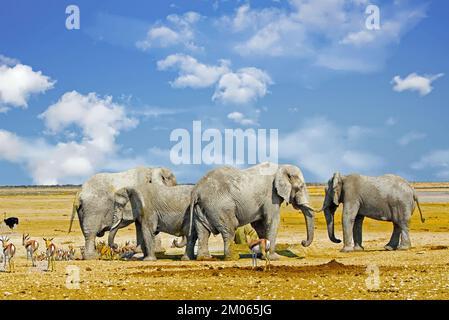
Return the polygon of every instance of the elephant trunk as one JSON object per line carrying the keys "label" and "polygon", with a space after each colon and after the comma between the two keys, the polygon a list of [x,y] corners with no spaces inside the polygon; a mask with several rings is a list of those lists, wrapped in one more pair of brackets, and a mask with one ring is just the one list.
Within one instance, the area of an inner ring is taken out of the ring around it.
{"label": "elephant trunk", "polygon": [[187,244],[187,238],[186,236],[182,236],[182,238],[181,242],[178,242],[178,239],[174,239],[172,245],[172,247],[181,248],[186,246]]}
{"label": "elephant trunk", "polygon": [[118,227],[121,222],[123,219],[123,209],[125,208],[119,208],[118,206],[114,208],[113,215],[112,225],[110,229],[111,232]]}
{"label": "elephant trunk", "polygon": [[111,229],[108,236],[108,246],[116,250],[117,246],[114,241],[115,239],[116,234],[118,230],[119,229]]}
{"label": "elephant trunk", "polygon": [[328,236],[331,241],[335,243],[339,243],[342,241],[341,240],[336,238],[335,236],[334,229],[334,215],[329,208],[325,208],[324,211],[326,221],[327,225]]}
{"label": "elephant trunk", "polygon": [[314,209],[309,206],[302,206],[301,210],[303,213],[305,218],[307,233],[307,240],[304,240],[301,242],[302,246],[306,247],[310,246],[313,240],[314,236]]}

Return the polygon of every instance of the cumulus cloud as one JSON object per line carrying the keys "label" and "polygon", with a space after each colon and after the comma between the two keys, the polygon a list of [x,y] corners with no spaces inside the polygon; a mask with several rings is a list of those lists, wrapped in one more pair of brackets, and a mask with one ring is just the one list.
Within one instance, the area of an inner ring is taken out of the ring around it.
{"label": "cumulus cloud", "polygon": [[411,91],[417,91],[422,96],[428,95],[433,89],[432,82],[433,82],[445,74],[441,73],[434,75],[427,75],[421,76],[415,73],[412,73],[403,79],[398,75],[393,78],[391,83],[394,84],[393,89],[394,91],[401,92],[408,90]]}
{"label": "cumulus cloud", "polygon": [[324,181],[330,178],[334,171],[349,172],[356,171],[368,174],[372,173],[383,165],[383,160],[382,158],[367,151],[362,150],[352,138],[354,127],[346,128],[342,128],[324,118],[314,118],[306,121],[304,126],[280,138],[279,143],[279,157],[296,162],[302,167],[312,173],[317,180]]}
{"label": "cumulus cloud", "polygon": [[267,91],[267,86],[272,83],[272,81],[268,74],[261,70],[256,68],[243,68],[235,72],[230,72],[223,75],[219,81],[212,99],[226,103],[244,104],[257,99],[266,95]]}
{"label": "cumulus cloud", "polygon": [[449,149],[442,149],[433,151],[429,154],[421,157],[421,159],[413,163],[412,163],[411,167],[416,170],[419,170],[429,168],[436,169],[435,176],[439,178],[449,178]]}
{"label": "cumulus cloud", "polygon": [[157,62],[158,70],[177,69],[179,73],[178,77],[170,84],[174,87],[179,88],[189,87],[192,88],[202,88],[209,87],[216,83],[222,75],[229,72],[229,66],[230,62],[226,60],[220,60],[218,66],[204,64],[199,62],[194,58],[188,55],[180,54],[174,54],[168,56],[164,59]]}
{"label": "cumulus cloud", "polygon": [[268,91],[268,85],[273,83],[268,74],[264,71],[254,67],[242,68],[234,72],[230,68],[230,62],[227,60],[219,60],[219,65],[210,65],[201,63],[196,59],[188,55],[182,54],[173,54],[157,62],[157,66],[159,70],[166,70],[173,69],[178,71],[178,75],[176,79],[170,83],[173,88],[182,88],[189,87],[194,89],[211,87],[215,85],[215,91],[212,97],[212,100],[224,103],[245,104],[256,100],[266,95]]}
{"label": "cumulus cloud", "polygon": [[144,51],[154,47],[159,48],[163,48],[180,45],[190,50],[195,51],[203,49],[195,44],[195,24],[200,20],[201,15],[195,12],[190,11],[180,15],[172,14],[167,16],[166,20],[166,24],[158,23],[152,26],[148,31],[145,39],[140,41],[136,42],[136,46]]}
{"label": "cumulus cloud", "polygon": [[29,65],[17,64],[17,60],[1,56],[0,71],[0,106],[4,112],[10,108],[8,107],[19,107],[26,108],[28,105],[28,99],[33,94],[43,93],[53,87],[55,83],[50,77],[43,75],[41,71],[34,71]]}
{"label": "cumulus cloud", "polygon": [[13,66],[20,63],[20,61],[14,58],[12,58],[5,56],[1,54],[0,55],[0,66],[2,65]]}
{"label": "cumulus cloud", "polygon": [[246,126],[257,125],[257,121],[253,119],[246,117],[243,113],[235,111],[236,112],[232,112],[227,115],[227,118],[233,121],[238,124]]}
{"label": "cumulus cloud", "polygon": [[46,131],[60,140],[66,129],[81,130],[81,140],[61,141],[53,144],[44,139],[19,137],[15,133],[3,130],[0,131],[0,159],[24,165],[29,171],[35,183],[40,184],[78,183],[98,170],[105,167],[110,167],[116,158],[119,150],[116,140],[121,131],[137,126],[137,120],[128,117],[124,106],[114,103],[111,97],[100,97],[93,93],[84,95],[75,91],[66,93],[54,104],[47,109],[40,117],[44,122]]}
{"label": "cumulus cloud", "polygon": [[277,6],[261,8],[251,8],[249,4],[245,4],[237,8],[234,13],[220,18],[217,23],[225,31],[232,30],[237,36],[235,41],[234,49],[238,54],[246,56],[258,55],[263,56],[285,56],[311,59],[316,65],[335,70],[361,71],[365,72],[375,70],[382,66],[387,56],[386,52],[389,47],[398,43],[402,36],[424,18],[426,9],[425,5],[419,6],[414,6],[404,1],[396,1],[390,4],[383,4],[381,10],[381,24],[379,30],[368,30],[365,25],[366,14],[365,10],[370,3],[363,0],[290,0],[287,6]]}
{"label": "cumulus cloud", "polygon": [[412,131],[407,133],[398,139],[398,144],[402,146],[406,146],[410,144],[410,143],[414,141],[421,140],[427,137],[427,136],[425,133]]}

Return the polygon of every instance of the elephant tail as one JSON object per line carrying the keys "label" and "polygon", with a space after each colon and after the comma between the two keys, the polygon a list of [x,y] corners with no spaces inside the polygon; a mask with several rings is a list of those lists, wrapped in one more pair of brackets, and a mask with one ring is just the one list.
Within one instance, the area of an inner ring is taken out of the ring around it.
{"label": "elephant tail", "polygon": [[73,222],[75,215],[79,210],[81,206],[80,195],[80,191],[77,191],[73,204],[72,211],[68,233],[70,233],[72,228]]}
{"label": "elephant tail", "polygon": [[423,218],[422,211],[420,207],[420,205],[418,199],[418,198],[415,192],[414,193],[414,200],[417,204],[418,209],[420,214],[421,222],[423,223],[425,222],[425,218]]}
{"label": "elephant tail", "polygon": [[192,233],[193,218],[194,208],[197,202],[197,193],[196,195],[195,191],[192,191],[190,204],[190,208],[189,225],[189,231],[188,236],[190,237]]}

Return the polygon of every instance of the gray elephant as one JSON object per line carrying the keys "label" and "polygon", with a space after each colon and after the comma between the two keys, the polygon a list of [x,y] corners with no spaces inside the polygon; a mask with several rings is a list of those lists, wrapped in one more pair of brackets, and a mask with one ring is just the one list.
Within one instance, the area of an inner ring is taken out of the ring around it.
{"label": "gray elephant", "polygon": [[[161,167],[156,168],[142,167],[139,167],[122,172],[116,173],[100,173],[95,175],[82,185],[81,191],[77,195],[74,202],[69,230],[70,233],[72,227],[75,211],[78,215],[81,229],[85,239],[85,244],[84,259],[92,259],[97,257],[95,250],[95,241],[96,237],[102,237],[106,231],[110,230],[112,225],[114,208],[115,193],[119,188],[136,186],[144,184],[150,184],[158,186],[172,186],[176,185],[176,178],[169,169]],[[108,243],[111,247],[115,247],[114,238],[118,229],[123,228],[134,222],[133,220],[123,220],[115,229],[110,231],[108,239]],[[142,237],[140,231],[136,230],[137,245],[141,244]],[[130,205],[126,210],[131,211]]]}
{"label": "gray elephant", "polygon": [[291,203],[295,209],[301,210],[305,217],[307,228],[307,241],[302,241],[302,246],[308,246],[312,243],[314,232],[314,212],[309,203],[307,188],[301,171],[298,167],[291,165],[279,165],[271,163],[263,163],[244,170],[228,167],[222,167],[210,171],[197,183],[192,192],[192,197],[190,207],[190,219],[194,219],[194,223],[198,238],[198,260],[211,258],[208,248],[208,241],[210,233],[221,234],[224,242],[224,250],[225,260],[231,257],[230,244],[233,240],[237,227],[251,223],[260,238],[265,238],[271,241],[270,257],[274,259],[280,258],[275,252],[277,231],[280,221],[280,207],[282,202]]}
{"label": "gray elephant", "polygon": [[[185,253],[182,259],[187,260],[192,259],[194,254],[194,247],[196,240],[196,235],[195,231],[191,232],[189,237],[189,210],[190,198],[193,185],[179,185],[170,187],[162,186],[157,186],[153,184],[148,184],[137,187],[128,187],[118,190],[115,194],[115,207],[111,231],[120,226],[124,221],[135,221],[136,229],[141,233],[143,238],[142,249],[144,256],[144,260],[156,260],[155,251],[155,237],[159,232],[163,232],[173,235],[183,237],[183,241],[179,244],[175,240],[173,244],[177,247],[181,247],[187,244]],[[127,204],[131,205],[131,211],[125,210]]]}
{"label": "gray elephant", "polygon": [[401,177],[390,174],[377,177],[373,177],[354,174],[344,176],[337,172],[328,182],[325,192],[323,208],[327,224],[328,235],[331,241],[335,243],[342,242],[334,236],[334,214],[340,203],[343,203],[343,212],[342,216],[344,247],[341,252],[363,250],[362,241],[362,226],[365,216],[376,220],[389,221],[393,222],[394,228],[390,241],[385,246],[386,250],[409,249],[411,245],[409,234],[409,225],[411,216],[417,203],[422,222],[424,222],[416,193],[411,185]]}

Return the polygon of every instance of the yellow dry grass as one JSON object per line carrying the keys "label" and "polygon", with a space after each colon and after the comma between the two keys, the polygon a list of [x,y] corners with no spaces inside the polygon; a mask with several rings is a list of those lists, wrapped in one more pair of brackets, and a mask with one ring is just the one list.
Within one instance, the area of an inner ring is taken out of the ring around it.
{"label": "yellow dry grass", "polygon": [[[272,271],[251,270],[248,252],[244,246],[236,246],[242,257],[235,261],[224,261],[220,259],[222,245],[220,237],[210,237],[211,252],[217,256],[216,261],[199,262],[195,261],[185,262],[179,261],[182,249],[170,249],[155,262],[133,261],[56,261],[56,272],[45,272],[46,262],[40,262],[38,268],[32,268],[25,257],[25,251],[21,244],[21,235],[24,231],[40,242],[39,253],[45,249],[42,237],[54,237],[55,245],[66,248],[68,244],[83,246],[83,238],[76,218],[72,234],[67,234],[73,199],[76,189],[0,188],[0,213],[19,217],[21,223],[16,230],[3,229],[1,233],[9,236],[18,249],[16,259],[16,273],[0,272],[0,299],[7,299],[260,299],[449,299],[449,203],[422,203],[426,223],[422,224],[416,211],[411,222],[412,250],[389,252],[383,250],[383,246],[389,239],[392,229],[391,223],[374,221],[365,218],[364,231],[365,252],[339,253],[340,245],[328,241],[323,214],[316,214],[315,242],[306,249],[298,245],[305,236],[304,217],[289,206],[282,209],[282,220],[278,236],[278,250],[283,255],[281,260],[272,262]],[[71,289],[66,286],[68,266],[78,267],[80,274],[80,289]],[[323,186],[311,186],[309,190],[313,206],[318,208],[322,206]],[[366,265],[374,265],[379,271],[379,287],[366,286],[371,282]],[[117,241],[121,243],[134,239],[134,226],[120,230]],[[446,190],[447,185],[425,183],[416,185],[417,189]],[[336,234],[341,237],[340,208],[336,215]],[[163,235],[163,245],[168,248],[173,236]]]}

